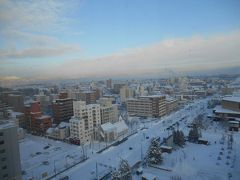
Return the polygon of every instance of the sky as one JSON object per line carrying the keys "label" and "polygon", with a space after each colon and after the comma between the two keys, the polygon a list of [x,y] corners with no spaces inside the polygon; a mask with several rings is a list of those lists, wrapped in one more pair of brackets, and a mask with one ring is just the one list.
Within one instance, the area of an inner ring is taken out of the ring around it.
{"label": "sky", "polygon": [[203,0],[199,1],[191,0],[103,0],[61,0],[21,1],[0,0],[0,80],[35,79],[60,79],[94,77],[120,77],[150,75],[160,75],[166,73],[184,73],[220,71],[224,68],[240,67],[240,0]]}

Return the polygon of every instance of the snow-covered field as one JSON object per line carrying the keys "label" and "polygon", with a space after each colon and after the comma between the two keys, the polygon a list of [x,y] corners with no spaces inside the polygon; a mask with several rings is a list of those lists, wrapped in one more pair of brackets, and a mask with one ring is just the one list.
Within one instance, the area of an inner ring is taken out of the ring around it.
{"label": "snow-covered field", "polygon": [[[104,144],[95,144],[92,149],[90,146],[86,147],[89,159],[84,162],[77,165],[62,173],[53,179],[58,179],[68,175],[70,179],[94,179],[102,176],[110,172],[111,168],[117,168],[121,159],[126,159],[131,166],[142,159],[145,155],[152,137],[160,137],[161,139],[168,136],[171,132],[166,129],[178,121],[179,127],[187,136],[188,130],[187,125],[196,117],[200,114],[207,114],[209,110],[207,110],[207,99],[203,99],[195,102],[178,111],[160,119],[154,119],[148,118],[145,123],[141,123],[137,133],[129,137],[128,140],[117,146],[113,146],[99,154],[95,152],[101,148],[100,146],[104,147]],[[240,147],[239,140],[239,133],[234,133],[234,143],[233,150],[229,153],[226,144],[220,144],[219,142],[224,132],[217,124],[209,125],[208,129],[202,132],[203,138],[207,139],[212,143],[209,146],[187,143],[185,147],[176,151],[171,154],[164,154],[163,166],[173,169],[171,173],[152,168],[145,168],[143,171],[155,174],[161,179],[168,179],[174,175],[178,175],[185,179],[196,179],[196,175],[201,179],[210,179],[212,178],[223,179],[227,178],[228,173],[232,173],[232,180],[239,175],[236,167],[239,167],[239,151]],[[28,173],[22,177],[27,180],[29,176],[33,176],[37,179],[41,179],[43,173],[47,171],[48,177],[54,174],[54,169],[58,172],[65,166],[78,160],[82,157],[82,148],[77,146],[64,143],[39,137],[29,136],[20,144],[22,167]],[[220,155],[222,159],[217,161],[220,151],[224,153]],[[36,154],[37,151],[43,153],[32,157],[31,154]],[[49,144],[52,144],[49,148],[45,150],[43,148]],[[49,165],[42,164],[43,161],[49,161]],[[140,179],[135,174],[133,179]],[[234,157],[237,158],[233,164]]]}
{"label": "snow-covered field", "polygon": [[55,171],[57,172],[74,163],[80,160],[82,156],[82,149],[78,146],[72,145],[58,141],[51,140],[46,138],[29,135],[27,135],[26,138],[19,143],[20,147],[21,166],[23,171],[26,173],[23,175],[23,179],[29,179],[30,177],[34,177],[34,179],[42,179],[46,172],[48,176],[54,175]]}
{"label": "snow-covered field", "polygon": [[[203,138],[209,140],[210,145],[193,144],[188,142],[184,147],[172,152],[171,154],[163,153],[163,162],[161,167],[172,170],[171,172],[161,170],[150,167],[144,168],[144,173],[153,174],[161,179],[169,179],[174,176],[180,177],[185,180],[189,180],[193,179],[200,180],[209,179],[228,180],[230,175],[232,177],[230,178],[235,180],[239,179],[240,173],[239,166],[240,168],[240,161],[239,157],[240,153],[240,141],[239,143],[240,136],[240,132],[234,132],[233,137],[234,141],[231,149],[229,149],[227,140],[227,136],[225,136],[225,140],[222,141],[223,134],[226,134],[225,131],[218,126],[215,126],[219,128],[216,131],[212,128],[202,132]],[[136,174],[134,179],[141,179]]]}

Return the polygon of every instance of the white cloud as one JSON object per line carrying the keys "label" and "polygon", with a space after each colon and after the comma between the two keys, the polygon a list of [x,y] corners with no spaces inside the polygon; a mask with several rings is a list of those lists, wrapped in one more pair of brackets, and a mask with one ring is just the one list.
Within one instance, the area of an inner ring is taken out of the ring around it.
{"label": "white cloud", "polygon": [[[71,2],[67,1],[49,1],[45,0],[41,1],[12,1],[2,0],[0,3],[0,39],[2,44],[4,45],[0,51],[0,62],[5,61],[5,62],[9,59],[27,58],[44,57],[48,57],[57,56],[72,52],[79,52],[80,48],[79,45],[71,43],[66,43],[57,38],[52,35],[56,32],[66,31],[73,20],[66,15],[73,11],[79,6],[79,1],[75,1]],[[77,33],[69,31],[71,33]]]}
{"label": "white cloud", "polygon": [[182,39],[172,39],[163,41],[144,48],[130,49],[126,51],[114,54],[104,57],[94,58],[96,59],[78,60],[66,61],[65,63],[51,69],[47,70],[46,75],[50,77],[68,77],[72,78],[83,77],[110,76],[129,75],[159,74],[167,69],[171,69],[178,72],[186,72],[206,70],[216,69],[240,66],[240,35],[239,31],[234,33],[218,35],[206,38],[200,36]]}
{"label": "white cloud", "polygon": [[0,51],[0,58],[14,58],[12,59],[21,58],[40,58],[45,57],[60,56],[64,54],[76,51],[80,51],[80,49],[77,45],[76,47],[72,46],[63,45],[55,48],[49,47],[41,48],[41,47],[25,49],[21,50],[16,50],[14,49],[6,51]]}
{"label": "white cloud", "polygon": [[6,29],[10,30],[14,29],[39,32],[43,30],[49,30],[53,31],[58,30],[61,28],[67,28],[67,26],[62,26],[71,23],[72,19],[64,15],[75,10],[80,5],[80,1],[60,1],[56,0],[48,1],[50,0],[32,1],[22,1],[2,0],[0,3],[0,21],[2,26]]}

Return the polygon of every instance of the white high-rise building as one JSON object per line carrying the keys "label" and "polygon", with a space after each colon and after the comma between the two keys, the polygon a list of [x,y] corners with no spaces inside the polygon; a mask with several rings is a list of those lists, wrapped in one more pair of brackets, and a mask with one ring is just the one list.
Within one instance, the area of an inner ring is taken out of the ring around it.
{"label": "white high-rise building", "polygon": [[101,124],[100,105],[98,104],[90,104],[86,105],[86,102],[82,101],[74,101],[73,103],[73,107],[74,115],[70,120],[70,138],[81,141],[79,143],[83,144],[90,141],[92,138],[96,138],[94,136],[95,129]]}

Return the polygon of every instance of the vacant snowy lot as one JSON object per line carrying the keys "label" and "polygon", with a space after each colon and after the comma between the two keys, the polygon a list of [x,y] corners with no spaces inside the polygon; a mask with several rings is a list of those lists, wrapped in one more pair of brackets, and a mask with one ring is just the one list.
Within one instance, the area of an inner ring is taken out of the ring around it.
{"label": "vacant snowy lot", "polygon": [[82,151],[81,147],[45,138],[29,135],[27,135],[25,139],[19,143],[20,147],[21,165],[24,172],[23,179],[29,179],[30,177],[34,177],[34,179],[44,179],[44,176],[50,176],[54,174],[68,166],[80,160],[82,156]]}

